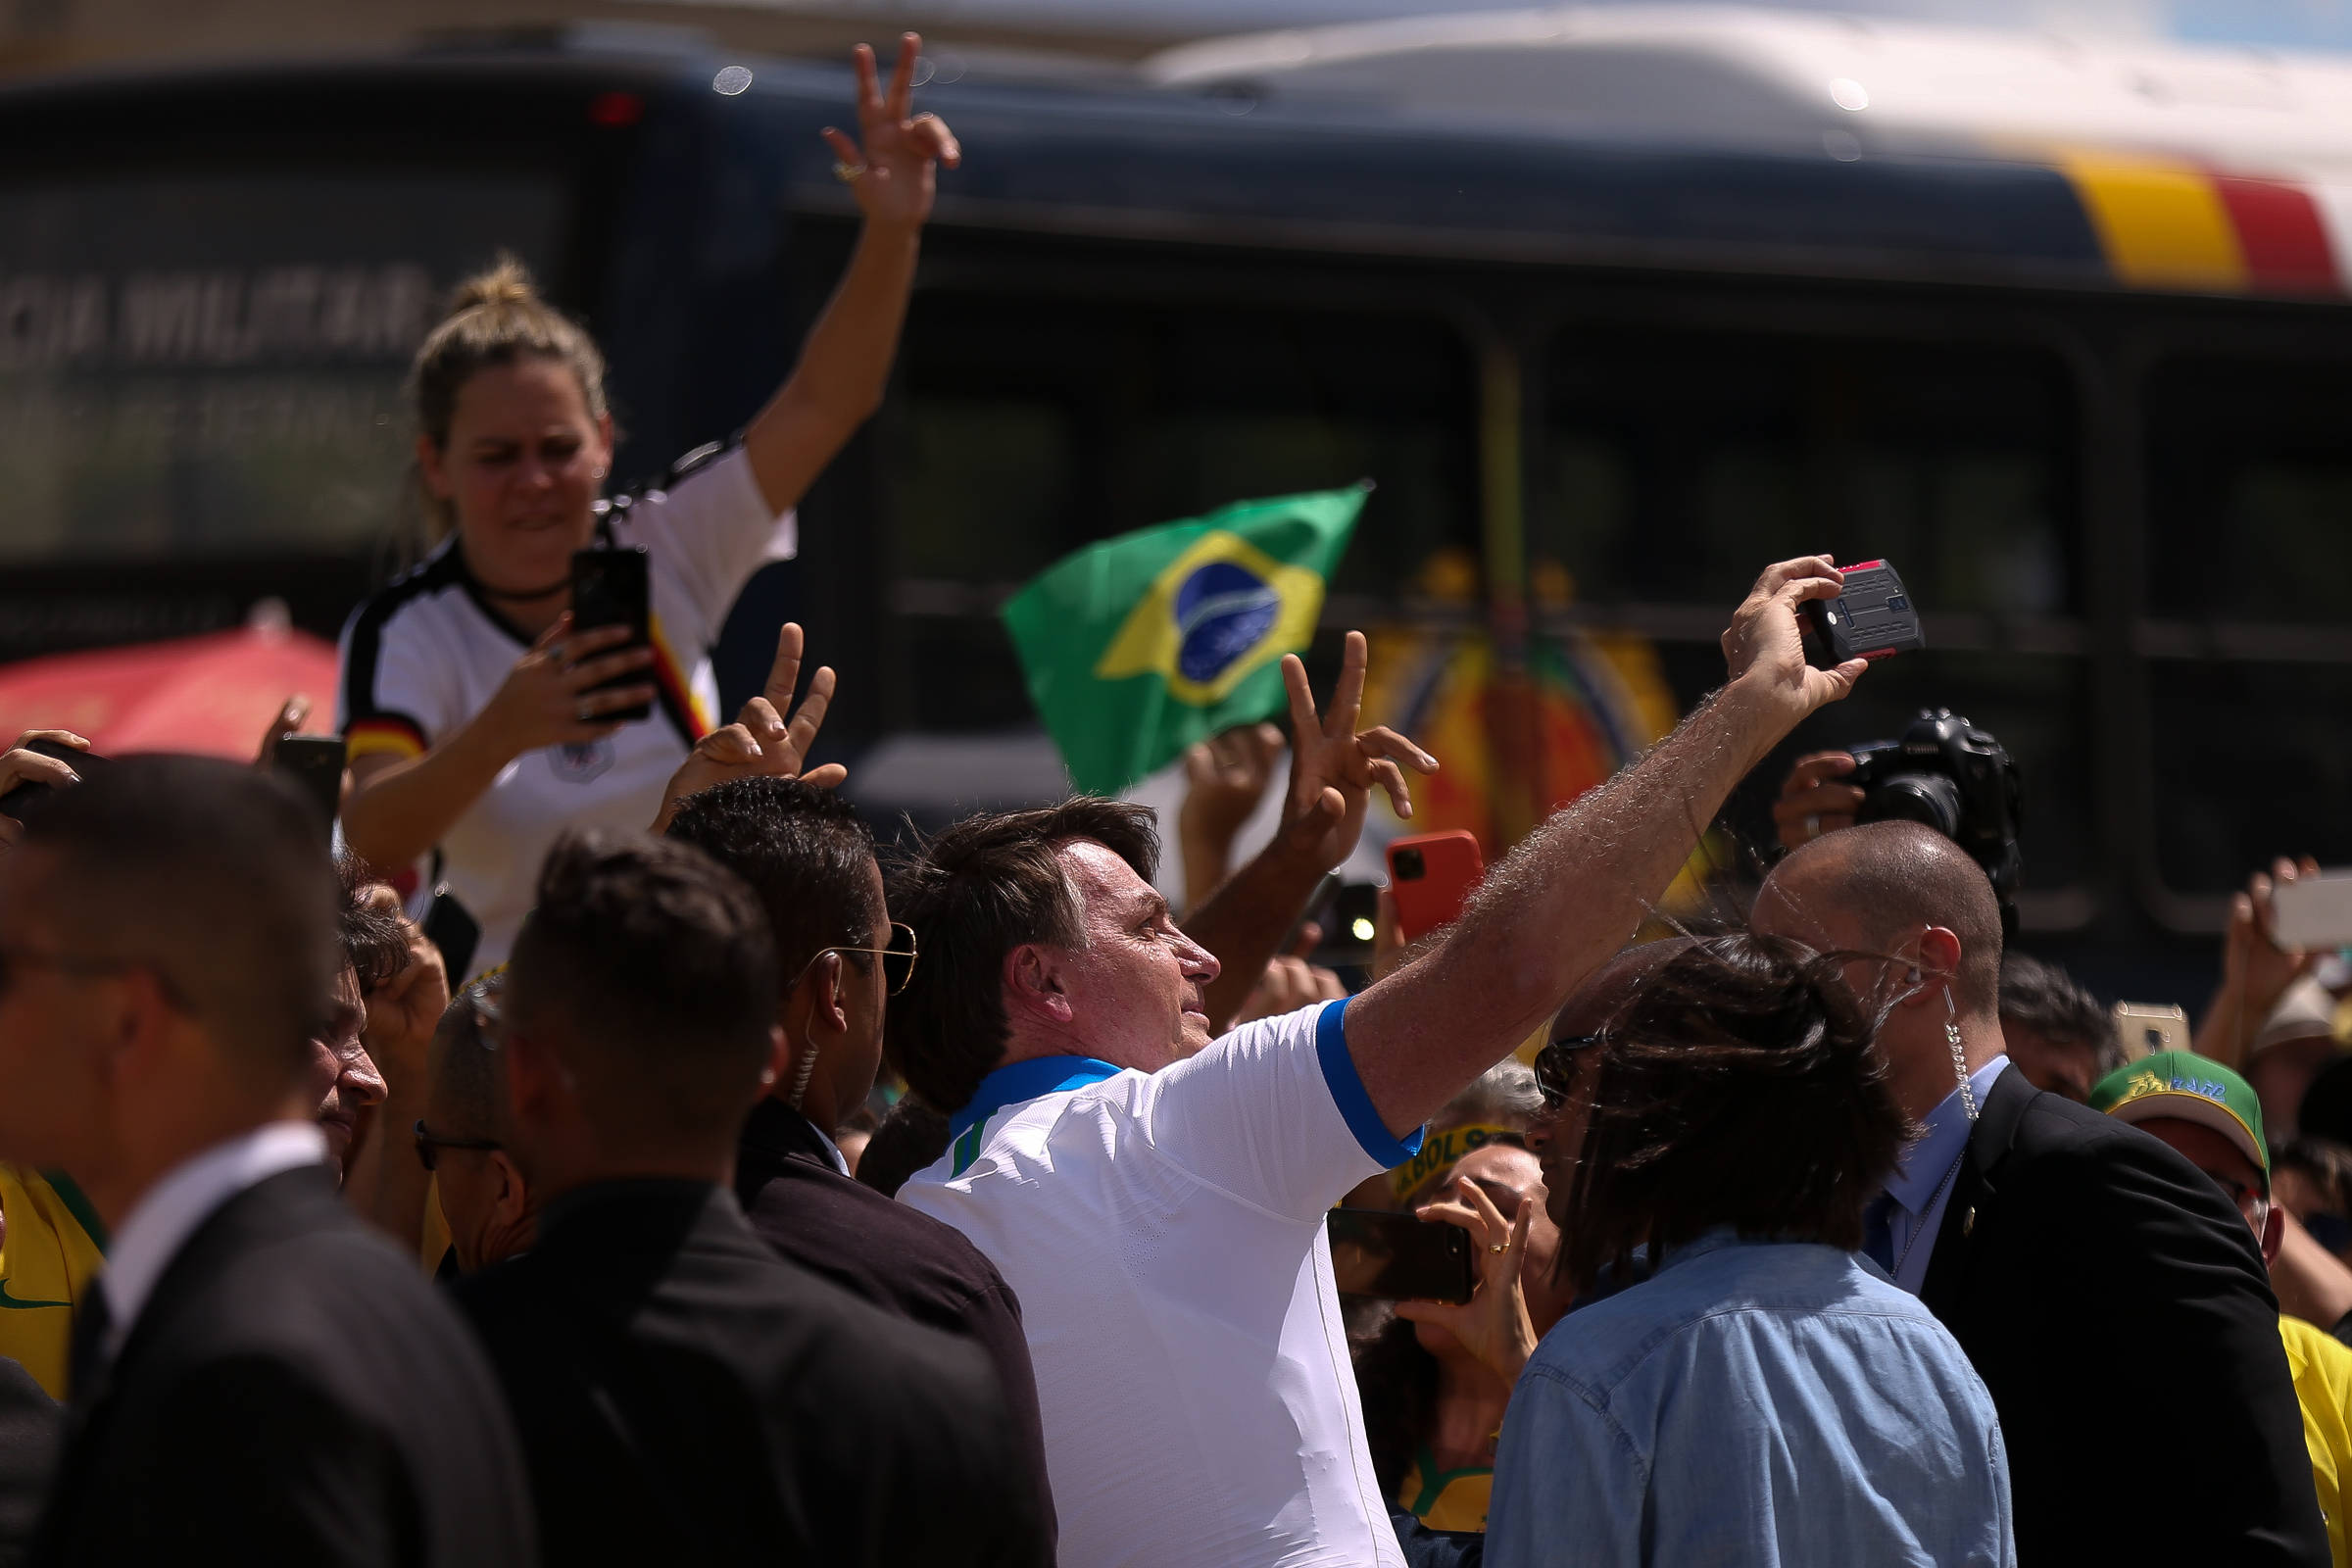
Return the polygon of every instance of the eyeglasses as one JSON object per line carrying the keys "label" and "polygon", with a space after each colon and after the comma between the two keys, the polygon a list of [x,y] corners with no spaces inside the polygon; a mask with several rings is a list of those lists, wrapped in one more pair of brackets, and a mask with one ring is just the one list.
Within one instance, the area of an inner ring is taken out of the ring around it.
{"label": "eyeglasses", "polygon": [[424,1170],[431,1173],[437,1169],[437,1150],[448,1149],[481,1152],[501,1152],[504,1146],[496,1140],[447,1137],[431,1133],[420,1117],[415,1124],[414,1131],[416,1154]]}
{"label": "eyeglasses", "polygon": [[904,992],[911,979],[918,956],[915,934],[910,926],[895,921],[891,923],[891,946],[881,949],[848,946],[832,946],[818,950],[792,983],[796,988],[819,958],[828,954],[853,954],[876,956],[881,960],[888,995],[896,996]]}
{"label": "eyeglasses", "polygon": [[1557,1110],[1566,1100],[1573,1086],[1575,1054],[1604,1042],[1606,1037],[1601,1032],[1582,1035],[1558,1037],[1547,1043],[1535,1057],[1533,1067],[1538,1089],[1547,1110]]}

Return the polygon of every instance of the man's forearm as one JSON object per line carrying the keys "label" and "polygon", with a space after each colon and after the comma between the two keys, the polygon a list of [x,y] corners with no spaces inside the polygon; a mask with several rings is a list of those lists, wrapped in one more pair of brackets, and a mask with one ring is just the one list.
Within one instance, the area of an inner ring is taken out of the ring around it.
{"label": "man's forearm", "polygon": [[1451,934],[1436,951],[1367,991],[1350,1005],[1347,1034],[1358,1073],[1388,1126],[1400,1133],[1422,1122],[1474,1076],[1499,1059],[1547,1019],[1586,977],[1620,949],[1681,867],[1738,782],[1790,728],[1794,718],[1752,685],[1736,682],[1717,692],[1645,758],[1555,814],[1491,871]]}
{"label": "man's forearm", "polygon": [[1258,977],[1279,951],[1325,873],[1312,856],[1293,846],[1286,830],[1229,878],[1182,922],[1185,934],[1219,959],[1220,973],[1204,994],[1212,1034],[1223,1033],[1248,998]]}

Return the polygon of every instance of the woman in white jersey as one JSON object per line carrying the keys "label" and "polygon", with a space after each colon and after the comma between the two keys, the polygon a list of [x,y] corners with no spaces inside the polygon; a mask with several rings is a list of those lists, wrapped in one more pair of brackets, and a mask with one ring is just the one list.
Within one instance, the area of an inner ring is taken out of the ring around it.
{"label": "woman in white jersey", "polygon": [[[601,501],[614,440],[598,349],[577,326],[540,300],[520,268],[508,264],[464,285],[413,368],[420,476],[449,535],[422,564],[361,606],[343,633],[340,718],[353,773],[341,819],[349,847],[377,866],[400,866],[438,847],[448,887],[482,927],[474,970],[504,961],[548,845],[566,826],[642,830],[654,815],[666,781],[710,725],[716,691],[707,652],[743,584],[764,561],[791,556],[796,542],[792,507],[880,401],[901,327],[938,163],[957,164],[957,144],[936,117],[908,115],[918,39],[906,34],[887,98],[868,48],[856,51],[861,141],[824,131],[864,221],[843,283],[811,331],[795,371],[733,445],[706,447],[682,460],[661,488]],[[648,551],[654,646],[615,654],[626,628],[569,632],[571,554],[601,543]],[[618,724],[608,714],[651,702],[650,719]],[[617,674],[637,679],[606,692],[589,689]]]}

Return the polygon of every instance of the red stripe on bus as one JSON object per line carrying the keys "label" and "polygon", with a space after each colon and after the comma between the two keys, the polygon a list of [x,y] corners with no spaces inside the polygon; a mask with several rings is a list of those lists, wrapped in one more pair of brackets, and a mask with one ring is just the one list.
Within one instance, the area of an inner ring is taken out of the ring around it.
{"label": "red stripe on bus", "polygon": [[2324,224],[2310,196],[2301,188],[2278,181],[2234,174],[2213,174],[2212,181],[2237,234],[2252,281],[2258,286],[2306,293],[2340,294],[2344,289]]}

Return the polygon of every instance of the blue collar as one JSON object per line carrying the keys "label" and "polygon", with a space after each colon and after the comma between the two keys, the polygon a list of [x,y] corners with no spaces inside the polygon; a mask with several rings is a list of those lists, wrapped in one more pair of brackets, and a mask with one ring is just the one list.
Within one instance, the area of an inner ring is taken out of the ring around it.
{"label": "blue collar", "polygon": [[[1885,1182],[1886,1191],[1912,1216],[1924,1219],[1923,1207],[1933,1201],[1936,1191],[1966,1146],[1972,1130],[1957,1085],[1922,1121],[1923,1135],[1901,1154],[1896,1171]],[[2004,1054],[1985,1063],[1970,1076],[1970,1086],[1980,1107],[2003,1069],[2009,1066],[2009,1058]]]}
{"label": "blue collar", "polygon": [[1107,1079],[1124,1069],[1099,1059],[1073,1055],[1057,1055],[1022,1059],[995,1069],[980,1082],[971,1101],[950,1118],[951,1141],[959,1138],[1004,1107]]}

